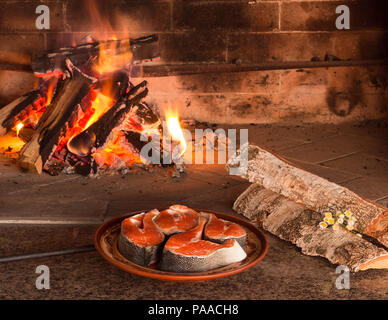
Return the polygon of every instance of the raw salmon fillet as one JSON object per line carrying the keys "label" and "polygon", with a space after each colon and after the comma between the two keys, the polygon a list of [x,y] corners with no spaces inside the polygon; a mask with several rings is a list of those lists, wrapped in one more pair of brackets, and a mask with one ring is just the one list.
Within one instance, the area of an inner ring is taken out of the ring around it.
{"label": "raw salmon fillet", "polygon": [[124,220],[121,225],[121,231],[118,244],[119,250],[124,257],[135,263],[143,266],[147,266],[156,262],[159,258],[165,237],[163,233],[159,229],[155,222],[156,217],[160,214],[156,208],[146,213],[142,213]]}
{"label": "raw salmon fillet", "polygon": [[203,232],[207,219],[202,215],[197,226],[186,232],[173,235],[169,238],[164,247],[160,265],[161,270],[177,272],[196,272],[205,271],[224,266],[232,263],[241,261],[246,258],[246,253],[235,239],[228,239],[222,244],[215,243],[202,239]]}
{"label": "raw salmon fillet", "polygon": [[181,205],[173,205],[167,209],[160,212],[159,216],[155,220],[155,222],[163,233],[168,236],[173,234],[187,231],[195,227],[198,223],[199,214],[194,210],[185,206]]}
{"label": "raw salmon fillet", "polygon": [[246,246],[246,241],[247,233],[242,227],[235,223],[221,219],[217,218],[214,214],[210,214],[209,220],[205,227],[204,234],[204,239],[214,242],[219,243],[223,243],[229,239],[235,239],[240,245],[244,250]]}

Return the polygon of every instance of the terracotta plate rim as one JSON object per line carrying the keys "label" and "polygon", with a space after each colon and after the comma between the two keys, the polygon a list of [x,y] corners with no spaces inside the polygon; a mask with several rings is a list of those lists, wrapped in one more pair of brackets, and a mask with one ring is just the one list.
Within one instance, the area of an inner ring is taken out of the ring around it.
{"label": "terracotta plate rim", "polygon": [[186,281],[190,282],[195,281],[200,281],[226,277],[231,276],[246,270],[254,266],[264,258],[268,250],[268,243],[264,234],[264,233],[251,223],[243,219],[236,216],[208,209],[204,209],[192,208],[198,212],[203,212],[212,213],[223,219],[238,223],[253,232],[261,242],[261,251],[257,258],[250,262],[240,267],[234,269],[211,274],[198,274],[200,275],[182,273],[181,275],[176,273],[170,273],[160,274],[141,270],[121,263],[119,261],[108,256],[102,248],[100,241],[102,236],[107,229],[119,223],[124,219],[130,216],[143,212],[150,211],[148,210],[140,210],[127,213],[114,217],[104,222],[96,231],[94,239],[94,244],[96,249],[103,258],[113,265],[127,272],[149,278],[168,281]]}

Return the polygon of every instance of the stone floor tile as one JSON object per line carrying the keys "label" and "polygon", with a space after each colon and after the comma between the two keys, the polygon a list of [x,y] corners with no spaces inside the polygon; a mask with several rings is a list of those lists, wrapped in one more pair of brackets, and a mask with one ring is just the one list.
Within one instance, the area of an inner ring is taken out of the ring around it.
{"label": "stone floor tile", "polygon": [[291,163],[307,171],[317,175],[335,183],[339,183],[347,181],[352,180],[359,177],[358,175],[340,170],[330,168],[323,165],[315,164],[308,163],[292,159],[286,159]]}
{"label": "stone floor tile", "polygon": [[371,137],[375,138],[380,139],[388,140],[388,125],[378,122],[376,123],[370,123],[367,125],[345,125],[341,126],[341,132],[344,133],[358,136]]}
{"label": "stone floor tile", "polygon": [[388,196],[388,180],[381,179],[368,177],[359,178],[346,182],[340,184],[346,187],[358,194],[369,199],[374,200],[387,196]]}
{"label": "stone floor tile", "polygon": [[332,168],[339,170],[342,170],[356,174],[362,176],[379,178],[388,180],[388,161],[383,160],[362,152],[351,154],[351,155],[330,161],[323,162],[321,163],[327,167]]}
{"label": "stone floor tile", "polygon": [[279,152],[282,156],[306,162],[315,163],[321,163],[325,161],[343,156],[352,153],[360,151],[360,146],[357,141],[357,137],[350,136],[346,135],[338,135],[307,144],[285,150],[282,150]]}
{"label": "stone floor tile", "polygon": [[187,176],[187,177],[180,179],[169,179],[145,185],[140,185],[134,188],[118,191],[114,193],[109,198],[113,200],[128,199],[147,200],[151,199],[160,201],[161,200],[174,200],[178,201],[188,197],[194,195],[219,189],[220,186],[211,183],[209,178],[209,182],[203,182]]}

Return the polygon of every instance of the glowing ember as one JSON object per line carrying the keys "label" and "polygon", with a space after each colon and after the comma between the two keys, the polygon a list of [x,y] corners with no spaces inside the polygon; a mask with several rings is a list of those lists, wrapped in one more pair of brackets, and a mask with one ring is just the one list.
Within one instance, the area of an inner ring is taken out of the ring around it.
{"label": "glowing ember", "polygon": [[79,145],[80,141],[77,142],[77,146],[74,145],[74,141],[72,142],[73,138],[77,137],[80,134],[87,129],[101,117],[105,112],[109,110],[113,103],[111,98],[99,93],[91,92],[94,97],[90,107],[81,119],[70,129],[58,145],[63,146],[67,144],[68,150],[75,154],[82,155],[88,154],[90,146],[88,143]]}
{"label": "glowing ember", "polygon": [[9,133],[5,135],[0,137],[0,151],[2,152],[6,151],[14,153],[18,152],[24,145],[24,141],[18,137],[16,137],[13,133]]}
{"label": "glowing ember", "polygon": [[181,152],[179,153],[179,157],[181,157],[185,152],[187,148],[187,144],[181,127],[179,121],[179,119],[177,115],[169,115],[170,112],[166,112],[167,126],[169,132],[172,138],[172,140],[178,141],[180,144],[181,148]]}
{"label": "glowing ember", "polygon": [[19,122],[16,126],[16,135],[19,136],[20,130],[24,127],[23,123]]}
{"label": "glowing ember", "polygon": [[127,143],[124,133],[120,130],[115,129],[113,132],[114,138],[108,142],[106,147],[102,150],[98,150],[94,153],[92,155],[100,168],[104,166],[117,169],[126,167],[134,165],[136,163],[141,163],[141,159],[137,152],[131,145]]}

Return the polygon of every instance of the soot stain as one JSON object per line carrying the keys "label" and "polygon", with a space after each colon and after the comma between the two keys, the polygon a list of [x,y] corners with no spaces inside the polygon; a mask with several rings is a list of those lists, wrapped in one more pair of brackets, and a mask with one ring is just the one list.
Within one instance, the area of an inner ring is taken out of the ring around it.
{"label": "soot stain", "polygon": [[327,95],[326,99],[329,110],[336,115],[341,117],[345,117],[351,114],[358,104],[361,102],[362,98],[361,84],[360,81],[353,81],[352,85],[347,90],[343,91],[338,91],[333,87],[328,89]]}

